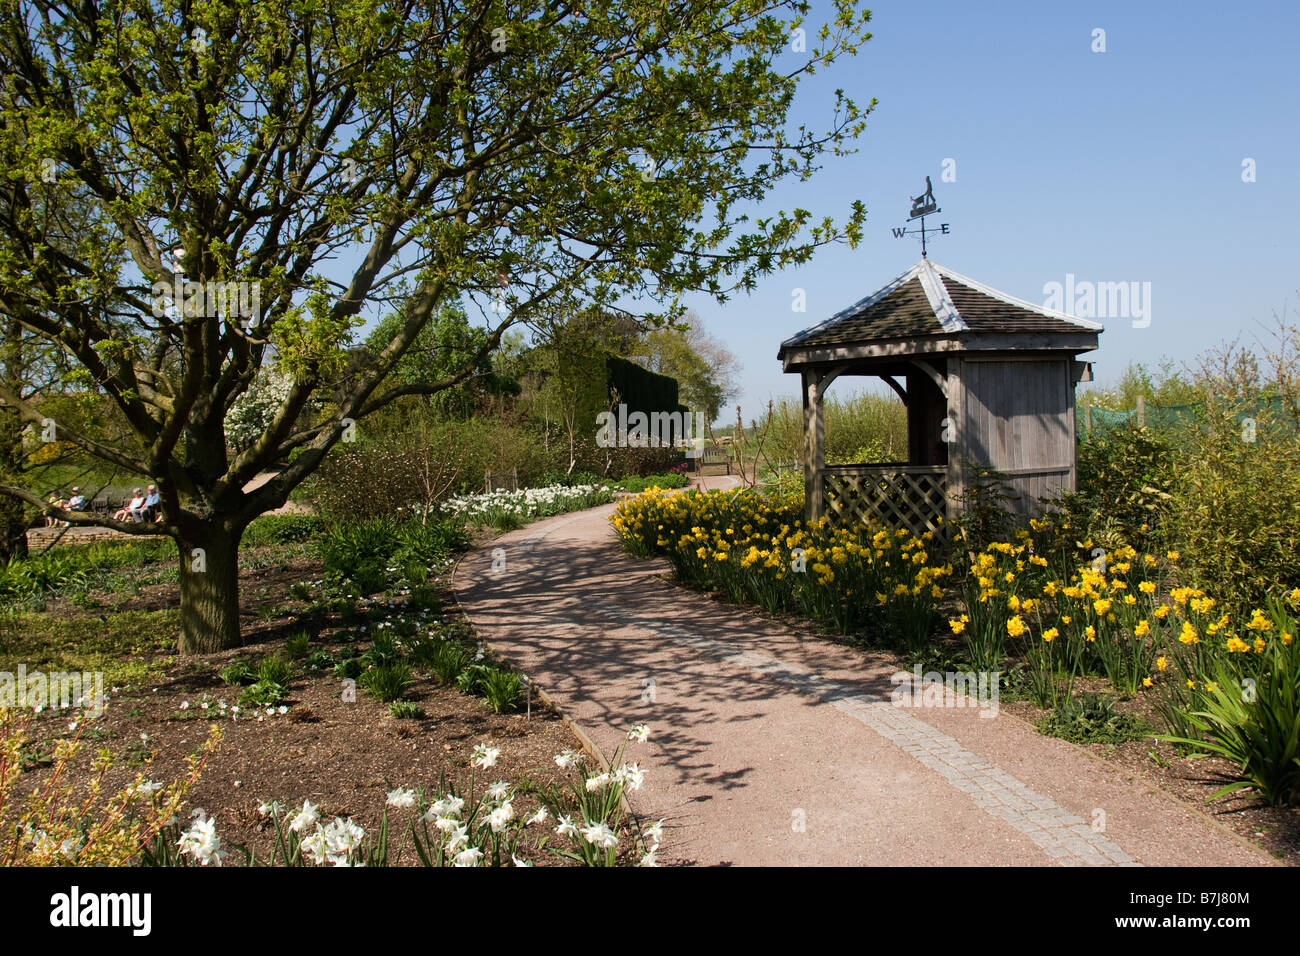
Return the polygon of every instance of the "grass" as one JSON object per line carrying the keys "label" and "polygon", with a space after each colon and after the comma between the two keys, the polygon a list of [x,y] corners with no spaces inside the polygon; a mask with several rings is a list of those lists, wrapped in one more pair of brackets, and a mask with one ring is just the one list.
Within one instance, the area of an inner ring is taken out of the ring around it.
{"label": "grass", "polygon": [[19,614],[7,629],[5,643],[0,649],[0,670],[16,672],[19,664],[26,665],[27,670],[103,672],[105,687],[141,685],[160,673],[173,661],[170,657],[155,657],[159,652],[174,651],[180,626],[180,610],[168,609],[160,611],[129,611],[101,617],[65,618],[33,613]]}

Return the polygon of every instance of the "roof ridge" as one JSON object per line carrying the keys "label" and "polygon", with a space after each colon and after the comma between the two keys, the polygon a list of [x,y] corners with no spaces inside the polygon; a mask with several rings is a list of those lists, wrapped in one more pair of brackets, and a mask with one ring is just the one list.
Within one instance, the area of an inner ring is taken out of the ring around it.
{"label": "roof ridge", "polygon": [[940,273],[928,259],[923,258],[917,265],[920,281],[930,306],[944,332],[951,333],[966,332],[970,330],[969,326],[961,315],[940,277]]}
{"label": "roof ridge", "polygon": [[931,261],[929,265],[941,276],[947,277],[980,293],[1008,304],[1045,316],[1070,323],[1089,330],[1104,331],[1104,326],[1100,323],[1043,307],[1000,291]]}

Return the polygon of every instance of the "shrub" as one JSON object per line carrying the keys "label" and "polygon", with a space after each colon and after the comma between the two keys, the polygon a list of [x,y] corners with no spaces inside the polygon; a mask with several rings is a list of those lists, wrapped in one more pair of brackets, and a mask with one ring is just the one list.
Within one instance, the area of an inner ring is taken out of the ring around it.
{"label": "shrub", "polygon": [[362,594],[381,590],[386,584],[388,562],[399,541],[396,523],[386,518],[377,521],[355,522],[337,525],[327,530],[315,543],[315,551],[321,559],[328,578],[335,581],[351,580]]}
{"label": "shrub", "polygon": [[117,792],[103,786],[117,759],[109,750],[101,749],[87,774],[75,774],[71,767],[83,744],[81,729],[73,738],[57,741],[52,757],[53,769],[45,783],[20,796],[13,790],[21,772],[21,758],[29,739],[31,712],[0,707],[0,807],[3,811],[3,825],[0,829],[0,866],[124,866],[140,862],[142,852],[180,811],[221,737],[220,730],[213,726],[202,749],[188,758],[186,772],[160,787],[139,774]]}
{"label": "shrub", "polygon": [[1187,464],[1178,450],[1180,442],[1177,433],[1125,425],[1091,437],[1079,444],[1077,492],[1064,496],[1062,503],[1074,526],[1109,548],[1125,543],[1141,549],[1152,548],[1164,516],[1176,508],[1170,501],[1176,466],[1181,469]]}
{"label": "shrub", "polygon": [[335,672],[336,676],[342,679],[355,679],[359,678],[363,670],[363,666],[360,661],[354,658],[349,658],[338,662],[335,667]]}
{"label": "shrub", "polygon": [[1204,427],[1187,431],[1172,484],[1171,499],[1163,521],[1169,545],[1180,551],[1197,584],[1245,607],[1264,604],[1270,591],[1300,585],[1300,568],[1297,564],[1296,547],[1300,533],[1300,442],[1294,433],[1276,426],[1259,411],[1252,440],[1244,440],[1241,416],[1225,405],[1208,410]]}
{"label": "shrub", "polygon": [[628,477],[615,482],[613,486],[621,490],[636,493],[640,493],[654,487],[670,489],[683,488],[690,484],[690,478],[682,472],[668,472],[644,477]]}
{"label": "shrub", "polygon": [[311,541],[322,532],[323,524],[319,516],[300,514],[284,514],[280,515],[264,515],[253,520],[245,530],[241,542],[241,547],[251,548],[268,545],[301,543]]}
{"label": "shrub", "polygon": [[402,698],[413,682],[411,668],[403,662],[395,662],[372,668],[364,672],[359,679],[359,683],[376,699],[386,703],[396,701]]}
{"label": "shrub", "polygon": [[337,662],[333,654],[323,649],[317,649],[310,654],[304,663],[305,668],[313,671],[330,669],[335,667]]}
{"label": "shrub", "polygon": [[467,664],[455,679],[455,686],[464,693],[477,696],[483,689],[483,684],[488,672],[493,669],[483,664]]}
{"label": "shrub", "polygon": [[363,665],[370,667],[381,667],[401,662],[401,653],[392,637],[378,633],[373,639],[369,648],[361,655],[360,660]]}
{"label": "shrub", "polygon": [[1143,722],[1133,716],[1116,712],[1112,700],[1088,693],[1078,696],[1066,698],[1053,712],[1039,722],[1037,726],[1042,733],[1077,743],[1090,743],[1094,742],[1119,743],[1139,739],[1149,733]]}

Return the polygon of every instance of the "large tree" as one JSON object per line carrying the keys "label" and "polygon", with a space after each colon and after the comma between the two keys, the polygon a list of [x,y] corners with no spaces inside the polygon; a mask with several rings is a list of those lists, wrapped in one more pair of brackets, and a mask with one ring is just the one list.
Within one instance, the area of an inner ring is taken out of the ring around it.
{"label": "large tree", "polygon": [[679,323],[649,331],[635,350],[636,356],[650,370],[673,377],[679,382],[679,399],[691,409],[707,413],[711,421],[720,413],[724,404],[739,393],[739,363],[729,350],[707,333],[698,315],[692,311],[686,314]]}
{"label": "large tree", "polygon": [[[0,310],[75,359],[130,423],[135,442],[109,444],[69,428],[58,436],[160,488],[163,521],[146,527],[82,513],[58,515],[70,521],[174,538],[179,549],[183,652],[204,652],[238,644],[237,546],[249,521],[282,503],[356,421],[404,395],[437,393],[470,377],[511,327],[539,315],[645,297],[664,315],[681,294],[700,290],[722,300],[774,269],[804,262],[824,243],[857,239],[865,210],[855,202],[840,225],[799,210],[746,217],[778,181],[813,175],[823,155],[840,150],[861,131],[865,111],[841,94],[809,111],[827,117],[822,130],[790,125],[787,117],[800,80],[870,36],[855,0],[835,0],[832,19],[804,51],[800,0],[653,0],[397,2],[386,0],[168,0],[5,0],[0,15],[0,165],[18,184],[11,236],[0,259]],[[388,377],[438,307],[458,297],[482,304],[486,337],[464,367],[432,381],[394,381]],[[33,190],[65,186],[91,195],[111,240],[52,250],[23,208]],[[260,438],[236,453],[223,433],[226,412],[272,358],[293,382]],[[359,321],[395,309],[405,318],[375,353],[347,349]],[[35,404],[0,388],[0,399],[32,422],[42,417]],[[43,506],[32,489],[6,485],[9,495]],[[274,479],[246,492],[250,478],[276,468]]]}

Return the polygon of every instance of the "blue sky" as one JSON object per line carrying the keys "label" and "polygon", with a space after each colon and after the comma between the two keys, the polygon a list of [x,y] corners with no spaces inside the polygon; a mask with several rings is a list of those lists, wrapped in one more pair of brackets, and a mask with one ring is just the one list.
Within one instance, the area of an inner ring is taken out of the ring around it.
{"label": "blue sky", "polygon": [[[1300,61],[1296,54],[1300,6],[1294,3],[1120,2],[891,2],[871,4],[873,37],[851,58],[812,78],[798,96],[792,121],[824,126],[837,86],[863,102],[879,99],[854,156],[828,160],[818,179],[775,190],[765,208],[801,207],[842,218],[853,198],[864,200],[870,216],[859,248],[828,247],[808,265],[771,276],[751,295],[720,305],[705,296],[689,300],[711,334],[726,344],[743,365],[742,405],[747,423],[771,397],[797,394],[797,379],[782,374],[775,355],[782,339],[870,293],[920,258],[920,242],[892,237],[929,174],[951,234],[930,245],[930,259],[1015,296],[1043,304],[1046,282],[1150,282],[1150,325],[1135,329],[1130,318],[1106,318],[1100,348],[1091,354],[1100,386],[1114,381],[1129,362],[1188,361],[1226,339],[1263,335],[1275,312],[1300,313],[1300,241],[1295,220],[1300,198]],[[792,289],[806,290],[807,313],[792,312]],[[1254,159],[1256,182],[1242,182],[1243,159]],[[956,181],[942,182],[943,161],[955,159]],[[1105,29],[1105,52],[1092,52],[1094,29]],[[734,407],[719,417],[734,421]]]}

